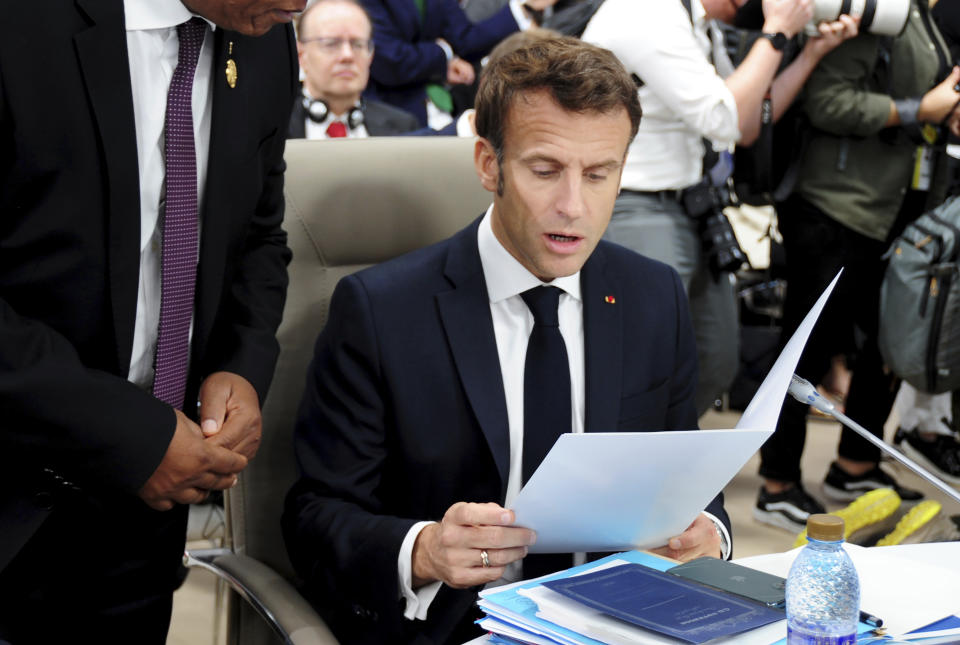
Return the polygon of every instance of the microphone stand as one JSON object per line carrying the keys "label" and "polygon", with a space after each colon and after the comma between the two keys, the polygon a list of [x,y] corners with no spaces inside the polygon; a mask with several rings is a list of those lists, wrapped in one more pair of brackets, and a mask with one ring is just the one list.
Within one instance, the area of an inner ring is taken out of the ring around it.
{"label": "microphone stand", "polygon": [[954,500],[960,503],[960,492],[950,486],[908,457],[868,431],[860,425],[836,409],[834,404],[822,396],[810,382],[794,374],[788,391],[796,399],[802,403],[807,404],[832,417],[907,467]]}

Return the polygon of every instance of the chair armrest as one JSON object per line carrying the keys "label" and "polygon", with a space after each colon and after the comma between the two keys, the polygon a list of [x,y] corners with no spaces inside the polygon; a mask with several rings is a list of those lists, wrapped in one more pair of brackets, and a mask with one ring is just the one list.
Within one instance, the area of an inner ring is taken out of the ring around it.
{"label": "chair armrest", "polygon": [[209,571],[229,584],[274,630],[281,639],[292,645],[340,645],[323,620],[292,584],[268,566],[248,556],[236,554],[227,549],[188,550],[184,555],[184,564],[189,567],[200,567]]}

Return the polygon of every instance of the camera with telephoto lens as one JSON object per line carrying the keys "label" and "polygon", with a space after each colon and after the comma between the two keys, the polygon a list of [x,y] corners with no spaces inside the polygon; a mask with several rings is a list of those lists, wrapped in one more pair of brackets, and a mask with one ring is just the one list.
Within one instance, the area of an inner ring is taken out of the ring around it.
{"label": "camera with telephoto lens", "polygon": [[713,186],[707,177],[700,182],[684,190],[682,194],[683,206],[688,215],[697,220],[704,251],[707,255],[711,268],[715,273],[724,272],[733,272],[739,270],[748,260],[738,242],[731,225],[722,209],[731,203],[729,189],[725,186]]}
{"label": "camera with telephoto lens", "polygon": [[822,21],[834,21],[844,14],[860,19],[859,32],[887,36],[898,36],[905,27],[911,4],[910,0],[814,0],[814,17],[807,29],[808,35],[819,35],[815,25]]}
{"label": "camera with telephoto lens", "polygon": [[[859,32],[888,36],[898,36],[905,27],[911,5],[911,0],[814,0],[814,16],[804,31],[811,36],[820,35],[816,25],[823,21],[834,21],[844,14],[860,19]],[[763,23],[762,0],[749,0],[739,8],[733,22],[735,26],[746,29],[761,30]]]}

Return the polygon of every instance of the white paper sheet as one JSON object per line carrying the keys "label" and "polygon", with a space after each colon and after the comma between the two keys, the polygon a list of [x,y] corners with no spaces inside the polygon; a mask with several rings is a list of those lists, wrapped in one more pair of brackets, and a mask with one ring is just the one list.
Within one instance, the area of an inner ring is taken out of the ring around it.
{"label": "white paper sheet", "polygon": [[[960,543],[952,543],[938,554],[949,548],[950,555],[935,567],[908,556],[898,547],[882,547],[866,548],[847,543],[844,547],[851,557],[858,572],[861,586],[861,609],[881,618],[888,633],[897,634],[911,631],[952,615],[960,615],[960,578],[957,574],[960,567]],[[793,561],[799,552],[799,548],[783,553],[754,556],[737,560],[736,563],[786,578]],[[927,547],[939,547],[943,545],[911,545],[902,549],[921,550]]]}
{"label": "white paper sheet", "polygon": [[840,275],[836,275],[785,347],[734,430],[563,434],[514,501],[516,524],[536,530],[537,540],[529,552],[615,551],[662,546],[671,537],[681,533],[752,456],[774,430],[796,363],[814,325]]}

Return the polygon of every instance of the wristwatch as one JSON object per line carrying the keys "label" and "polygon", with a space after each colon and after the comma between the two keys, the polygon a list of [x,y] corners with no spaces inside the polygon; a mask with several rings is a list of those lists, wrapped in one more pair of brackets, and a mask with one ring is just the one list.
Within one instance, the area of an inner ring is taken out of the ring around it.
{"label": "wristwatch", "polygon": [[771,33],[767,32],[761,32],[760,37],[767,39],[775,50],[782,52],[788,41],[786,35],[782,32]]}

